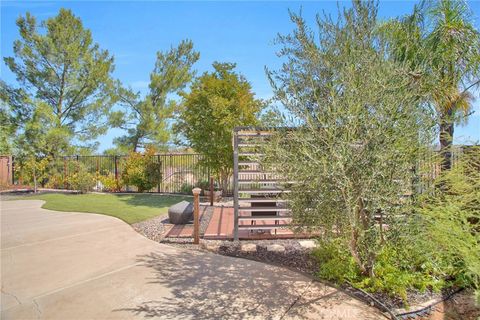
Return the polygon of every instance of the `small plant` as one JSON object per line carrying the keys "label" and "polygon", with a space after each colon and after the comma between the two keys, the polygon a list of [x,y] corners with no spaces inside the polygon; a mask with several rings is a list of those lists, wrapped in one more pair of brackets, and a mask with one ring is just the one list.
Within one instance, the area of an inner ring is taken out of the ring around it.
{"label": "small plant", "polygon": [[63,176],[60,174],[53,174],[48,177],[48,180],[45,186],[48,188],[55,189],[62,189],[64,186],[65,185]]}
{"label": "small plant", "polygon": [[155,150],[148,147],[144,154],[135,152],[131,152],[124,163],[124,169],[122,175],[122,180],[125,185],[129,185],[136,186],[139,192],[147,191],[155,187],[161,179],[161,173],[159,169],[159,163],[154,162]]}
{"label": "small plant", "polygon": [[108,175],[100,175],[98,178],[102,186],[102,191],[111,192],[116,192],[120,190],[121,188],[121,182],[117,179],[116,179],[114,174],[110,173],[106,174]]}
{"label": "small plant", "polygon": [[50,161],[49,157],[40,158],[30,155],[25,157],[15,169],[16,172],[19,172],[20,177],[24,182],[33,184],[35,194],[37,191],[39,182],[43,181],[47,176],[47,171]]}
{"label": "small plant", "polygon": [[202,189],[203,190],[209,190],[210,186],[210,184],[208,180],[203,180],[197,183],[197,187]]}
{"label": "small plant", "polygon": [[94,175],[88,172],[87,168],[81,163],[77,163],[77,168],[75,172],[68,178],[68,183],[71,188],[80,192],[81,193],[85,193],[92,190],[96,183],[96,179]]}
{"label": "small plant", "polygon": [[185,182],[181,185],[180,189],[180,193],[187,194],[191,194],[194,187],[192,184]]}

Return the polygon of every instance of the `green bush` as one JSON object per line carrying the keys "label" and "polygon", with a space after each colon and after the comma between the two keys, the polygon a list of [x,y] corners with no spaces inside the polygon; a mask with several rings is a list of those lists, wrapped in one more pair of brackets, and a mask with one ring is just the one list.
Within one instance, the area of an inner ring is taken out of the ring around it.
{"label": "green bush", "polygon": [[108,173],[108,175],[102,175],[98,177],[98,178],[102,185],[102,190],[108,192],[116,192],[120,190],[121,188],[121,182],[115,178],[115,175],[111,173]]}
{"label": "green bush", "polygon": [[149,148],[143,154],[135,152],[130,153],[126,160],[124,162],[124,168],[122,174],[122,182],[126,185],[136,186],[139,192],[147,191],[155,187],[161,179],[161,173],[159,169],[159,164],[153,161],[155,153],[154,150]]}
{"label": "green bush", "polygon": [[192,189],[195,187],[192,184],[185,182],[181,185],[180,190],[180,192],[184,194],[192,194]]}
{"label": "green bush", "polygon": [[82,193],[84,193],[92,190],[96,183],[96,179],[94,175],[88,172],[88,171],[84,165],[78,162],[76,171],[68,177],[68,184],[72,190],[76,190]]}
{"label": "green bush", "polygon": [[324,243],[312,253],[319,265],[317,274],[320,278],[340,283],[347,282],[356,287],[369,292],[382,292],[392,297],[400,298],[407,304],[407,292],[411,290],[423,291],[428,290],[436,291],[453,286],[462,288],[471,287],[477,290],[476,295],[480,303],[480,268],[480,149],[476,148],[463,155],[453,169],[443,172],[436,182],[434,189],[419,197],[414,212],[393,224],[386,242],[376,256],[373,271],[374,276],[363,275],[356,266],[349,251],[347,240],[339,239]]}
{"label": "green bush", "polygon": [[437,181],[435,190],[421,198],[417,210],[417,216],[424,231],[422,239],[424,244],[430,246],[430,250],[443,259],[442,265],[446,275],[451,278],[454,284],[461,287],[471,287],[480,290],[480,151],[480,147],[472,147],[463,154],[451,170],[444,171]]}
{"label": "green bush", "polygon": [[371,277],[363,275],[359,270],[349,252],[346,244],[336,240],[335,242],[323,243],[316,249],[312,252],[314,259],[319,263],[319,269],[316,275],[320,278],[338,283],[348,283],[357,288],[363,289],[368,292],[381,292],[393,297],[401,298],[404,303],[407,304],[407,291],[415,289],[423,292],[428,289],[437,291],[444,287],[446,284],[442,277],[442,273],[434,269],[435,263],[429,263],[426,255],[420,252],[419,248],[413,248],[405,244],[393,246],[394,245],[385,246],[376,258],[374,266],[375,276]]}
{"label": "green bush", "polygon": [[350,282],[356,281],[359,275],[359,271],[349,253],[346,246],[342,244],[340,240],[336,240],[331,242],[320,242],[319,246],[311,253],[319,265],[319,269],[316,275],[322,279],[323,279],[339,283]]}
{"label": "green bush", "polygon": [[48,180],[45,186],[46,188],[57,189],[63,189],[65,186],[65,181],[62,175],[60,174],[52,174],[48,176]]}
{"label": "green bush", "polygon": [[197,183],[197,187],[202,189],[203,190],[209,190],[210,184],[211,183],[207,180],[202,180]]}

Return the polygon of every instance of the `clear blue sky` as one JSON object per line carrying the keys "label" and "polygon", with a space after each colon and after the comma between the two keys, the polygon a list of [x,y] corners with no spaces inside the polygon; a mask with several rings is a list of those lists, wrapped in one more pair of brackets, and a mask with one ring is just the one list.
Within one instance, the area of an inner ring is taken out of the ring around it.
{"label": "clear blue sky", "polygon": [[[286,34],[293,29],[288,16],[288,9],[295,11],[302,9],[303,16],[313,25],[316,13],[324,11],[336,15],[337,3],[332,1],[312,2],[184,2],[86,1],[50,2],[36,1],[1,1],[1,57],[12,56],[12,42],[19,37],[15,22],[18,16],[23,15],[28,11],[41,20],[56,15],[61,7],[69,8],[82,19],[84,26],[92,31],[94,40],[104,49],[108,49],[115,57],[115,69],[114,76],[133,88],[145,93],[148,86],[149,75],[153,68],[157,51],[164,50],[186,38],[193,40],[195,49],[201,53],[200,61],[194,66],[200,73],[210,69],[213,61],[235,62],[239,71],[251,82],[254,91],[259,98],[269,98],[273,94],[265,76],[264,67],[277,68],[280,62],[275,53],[278,48],[272,43],[278,33]],[[480,141],[480,100],[475,101],[475,113],[471,118],[467,126],[456,128],[456,143],[466,140]],[[410,12],[415,2],[411,1],[386,1],[380,3],[380,17],[386,18]],[[100,146],[99,152],[111,146],[113,137],[120,135],[121,131],[112,128],[106,135],[99,138]],[[15,78],[1,61],[1,78],[9,83],[14,83]],[[480,1],[471,1],[470,5],[475,14],[477,29],[479,25]],[[339,4],[349,6],[349,2],[342,2]]]}

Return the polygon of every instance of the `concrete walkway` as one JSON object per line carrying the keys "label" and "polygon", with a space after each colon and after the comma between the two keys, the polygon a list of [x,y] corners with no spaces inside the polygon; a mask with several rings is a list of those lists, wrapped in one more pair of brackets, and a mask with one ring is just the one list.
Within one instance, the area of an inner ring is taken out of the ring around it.
{"label": "concrete walkway", "polygon": [[138,234],[128,225],[118,219],[102,215],[79,213],[61,213],[41,209],[42,200],[1,201],[1,319],[122,319],[143,318],[178,319],[381,319],[382,315],[375,310],[335,289],[328,287],[289,270],[260,263],[206,253],[201,253],[160,244],[149,240]]}

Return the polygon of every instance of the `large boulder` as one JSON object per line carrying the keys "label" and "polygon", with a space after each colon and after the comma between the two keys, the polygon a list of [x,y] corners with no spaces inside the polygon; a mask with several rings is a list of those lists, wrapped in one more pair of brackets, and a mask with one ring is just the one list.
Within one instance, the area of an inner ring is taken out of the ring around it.
{"label": "large boulder", "polygon": [[170,207],[168,211],[169,219],[170,223],[175,224],[187,224],[193,217],[193,210],[194,212],[193,204],[187,201],[182,201]]}

